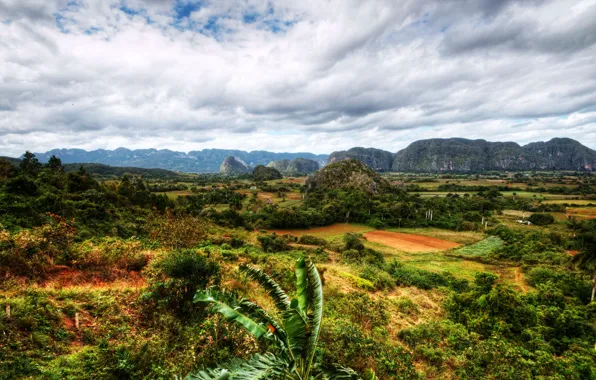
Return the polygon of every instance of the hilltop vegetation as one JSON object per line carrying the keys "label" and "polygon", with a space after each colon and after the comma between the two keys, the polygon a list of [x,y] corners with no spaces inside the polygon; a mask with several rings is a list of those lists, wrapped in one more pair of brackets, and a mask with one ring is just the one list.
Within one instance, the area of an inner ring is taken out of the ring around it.
{"label": "hilltop vegetation", "polygon": [[312,160],[303,158],[295,158],[297,159],[290,160],[284,159],[286,160],[274,161],[270,162],[267,166],[275,169],[279,171],[286,176],[296,176],[307,175],[315,172],[319,169],[319,165],[317,161]]}
{"label": "hilltop vegetation", "polygon": [[266,181],[279,179],[283,178],[282,174],[274,168],[270,167],[266,167],[262,165],[258,165],[258,166],[254,168],[252,173],[254,181]]}
{"label": "hilltop vegetation", "polygon": [[390,184],[377,173],[373,170],[358,160],[344,160],[329,165],[309,177],[306,183],[307,189],[332,190],[355,190],[372,194],[381,194],[390,190]]}

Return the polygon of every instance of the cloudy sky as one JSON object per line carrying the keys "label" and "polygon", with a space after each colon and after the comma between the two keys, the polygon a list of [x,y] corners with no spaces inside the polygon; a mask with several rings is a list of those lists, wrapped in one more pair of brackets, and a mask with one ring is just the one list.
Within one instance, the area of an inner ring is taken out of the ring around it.
{"label": "cloudy sky", "polygon": [[251,150],[330,152],[355,146],[370,146],[395,151],[420,138],[461,137],[524,143],[560,136],[574,138],[595,149],[596,143],[596,0],[557,1],[523,0],[278,0],[274,1],[240,0],[0,0],[0,155],[20,155],[24,150],[43,151],[55,148],[166,148],[183,151],[211,148],[233,148]]}

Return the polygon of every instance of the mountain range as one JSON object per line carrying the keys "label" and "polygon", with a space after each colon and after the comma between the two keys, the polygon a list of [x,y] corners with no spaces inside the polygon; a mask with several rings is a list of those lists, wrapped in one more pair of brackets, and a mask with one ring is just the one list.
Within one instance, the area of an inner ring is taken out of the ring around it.
{"label": "mountain range", "polygon": [[124,148],[118,148],[114,150],[106,150],[102,149],[90,151],[79,149],[56,149],[43,153],[35,153],[40,162],[47,162],[52,155],[61,159],[63,163],[98,163],[107,165],[146,168],[156,168],[193,173],[202,173],[219,172],[222,162],[229,156],[234,156],[245,162],[248,167],[254,167],[258,165],[266,165],[273,161],[286,159],[305,158],[315,160],[321,165],[325,165],[329,156],[325,154],[318,155],[310,153],[277,153],[265,151],[253,151],[249,152],[240,150],[214,149],[206,149],[199,151],[192,151],[187,153],[163,149],[142,149],[132,150]]}
{"label": "mountain range", "polygon": [[335,162],[346,159],[357,159],[378,171],[423,172],[472,172],[492,170],[500,171],[541,170],[567,170],[592,172],[596,171],[596,152],[576,141],[568,138],[554,138],[547,142],[536,142],[521,146],[514,142],[489,142],[485,140],[472,140],[461,138],[451,138],[447,139],[429,139],[416,141],[395,154],[373,148],[353,148],[347,151],[333,152],[329,158],[329,163]]}
{"label": "mountain range", "polygon": [[251,151],[216,149],[207,149],[185,153],[168,150],[146,149],[131,150],[124,148],[88,151],[80,149],[58,149],[35,154],[41,162],[46,162],[53,155],[57,156],[65,163],[96,163],[120,167],[159,168],[183,172],[218,172],[223,161],[229,156],[237,157],[250,168],[260,165],[268,165],[274,161],[287,162],[282,160],[308,159],[316,161],[320,167],[347,159],[357,159],[376,171],[429,172],[473,172],[491,170],[503,171],[538,170],[564,170],[596,172],[596,152],[575,140],[567,138],[554,138],[546,142],[534,142],[523,146],[513,142],[493,142],[460,138],[428,139],[416,141],[396,153],[373,148],[354,147],[346,151],[336,151],[329,155],[308,153],[276,153],[265,151]]}

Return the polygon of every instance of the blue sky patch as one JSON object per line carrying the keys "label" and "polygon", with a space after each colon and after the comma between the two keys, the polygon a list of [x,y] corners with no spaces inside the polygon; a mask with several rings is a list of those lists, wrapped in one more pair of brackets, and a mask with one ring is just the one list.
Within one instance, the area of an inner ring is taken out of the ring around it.
{"label": "blue sky patch", "polygon": [[178,1],[174,7],[175,17],[178,20],[188,17],[194,12],[201,9],[203,4],[199,1],[194,1]]}

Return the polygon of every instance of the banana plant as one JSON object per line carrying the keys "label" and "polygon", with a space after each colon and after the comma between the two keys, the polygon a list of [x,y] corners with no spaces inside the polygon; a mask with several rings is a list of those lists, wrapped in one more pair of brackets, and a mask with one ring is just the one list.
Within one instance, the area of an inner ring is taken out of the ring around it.
{"label": "banana plant", "polygon": [[236,359],[221,365],[217,368],[202,370],[188,376],[187,379],[196,380],[228,379],[232,380],[265,379],[309,380],[314,379],[332,380],[361,379],[354,370],[337,365],[321,365],[315,361],[315,352],[319,338],[323,313],[323,300],[322,283],[315,265],[309,260],[300,257],[295,263],[296,285],[296,296],[291,299],[273,279],[258,268],[247,265],[240,265],[240,271],[261,285],[274,302],[279,317],[272,315],[251,301],[239,297],[232,293],[216,289],[198,290],[195,295],[194,302],[210,303],[212,311],[220,313],[225,319],[242,327],[256,339],[269,342],[269,353],[253,355],[249,360]]}

